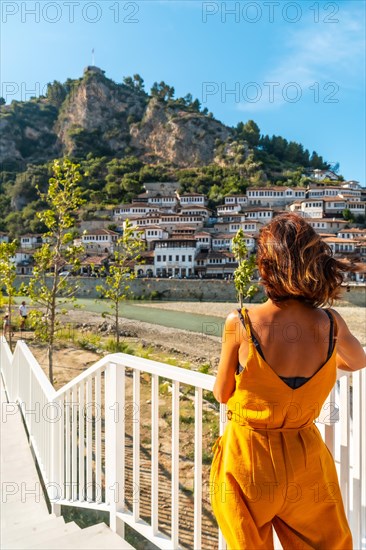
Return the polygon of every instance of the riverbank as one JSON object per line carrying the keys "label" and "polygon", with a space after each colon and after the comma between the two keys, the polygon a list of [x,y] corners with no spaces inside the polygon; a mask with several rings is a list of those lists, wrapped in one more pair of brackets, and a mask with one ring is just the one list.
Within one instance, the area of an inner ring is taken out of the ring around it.
{"label": "riverbank", "polygon": [[[160,301],[162,300],[175,302],[180,301],[199,302],[236,302],[235,286],[232,280],[214,279],[199,279],[137,278],[130,282],[130,290],[133,297],[139,300],[143,299]],[[102,295],[97,287],[103,283],[103,279],[88,277],[73,277],[69,280],[76,284],[76,298],[97,299]],[[366,299],[366,284],[350,282],[344,289],[343,300],[349,305],[364,306]],[[261,303],[264,297],[263,290],[258,282],[258,291],[253,299],[253,303]],[[22,283],[27,286],[30,276],[17,276],[15,284],[18,289]]]}
{"label": "riverbank", "polygon": [[[210,322],[202,325],[202,332],[195,332],[124,318],[120,319],[121,340],[139,355],[159,361],[184,366],[193,370],[205,369],[208,373],[215,374],[219,361],[221,348],[221,332],[226,315],[237,307],[236,303],[161,302],[139,304],[140,308],[147,308],[158,313],[169,311],[178,315],[183,312],[192,314],[209,315]],[[63,318],[63,323],[69,327],[63,336],[67,337],[57,344],[55,355],[55,376],[59,388],[95,362],[108,351],[101,350],[97,353],[80,347],[80,340],[93,342],[99,336],[112,336],[112,320],[107,319],[100,313],[76,309],[68,312]],[[346,321],[353,334],[366,346],[365,326],[366,322],[366,310],[363,308],[344,306],[335,308]],[[47,358],[46,349],[33,342],[33,334],[30,332],[23,334],[43,368],[47,373]],[[258,307],[254,303],[248,309]],[[215,327],[211,320],[216,318]],[[220,336],[212,336],[213,331]]]}
{"label": "riverbank", "polygon": [[[217,317],[220,324],[222,327],[222,322],[230,312],[238,307],[237,302],[207,302],[203,303],[189,302],[163,302],[153,303],[135,304],[141,307],[147,307],[153,309],[165,310],[172,311],[188,313],[206,315],[213,317]],[[346,302],[338,302],[334,309],[344,318],[352,333],[360,341],[363,346],[366,346],[366,307],[351,306]],[[258,304],[245,304],[248,310],[257,307]]]}

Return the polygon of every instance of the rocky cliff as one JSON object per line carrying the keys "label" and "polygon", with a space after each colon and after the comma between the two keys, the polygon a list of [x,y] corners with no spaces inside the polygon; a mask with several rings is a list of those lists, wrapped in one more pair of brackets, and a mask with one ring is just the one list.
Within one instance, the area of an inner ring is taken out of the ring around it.
{"label": "rocky cliff", "polygon": [[215,160],[217,144],[224,142],[231,136],[231,130],[210,116],[180,104],[173,100],[168,101],[150,96],[141,89],[114,82],[106,77],[103,71],[95,67],[87,67],[82,78],[76,81],[69,81],[63,85],[50,86],[46,97],[35,98],[25,102],[15,102],[1,107],[0,133],[0,161],[3,165],[23,167],[29,163],[41,163],[59,156],[83,157],[88,154],[114,156],[134,155],[148,162],[168,162],[178,167],[196,166],[208,164]]}

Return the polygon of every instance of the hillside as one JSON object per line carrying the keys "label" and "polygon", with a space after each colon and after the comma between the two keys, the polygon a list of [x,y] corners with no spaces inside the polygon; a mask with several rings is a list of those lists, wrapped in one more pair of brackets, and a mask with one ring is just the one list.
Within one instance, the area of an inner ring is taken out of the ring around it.
{"label": "hillside", "polygon": [[233,132],[212,117],[198,111],[188,104],[173,100],[160,89],[152,96],[147,95],[141,86],[118,84],[105,77],[103,70],[89,66],[81,79],[67,82],[63,85],[56,82],[48,87],[47,96],[24,102],[13,102],[2,107],[0,162],[9,168],[15,165],[44,162],[59,156],[82,157],[91,152],[95,155],[120,156],[132,153],[147,162],[169,162],[176,166],[183,167],[209,164],[215,160],[215,140],[225,141]]}
{"label": "hillside", "polygon": [[50,164],[53,159],[67,156],[81,164],[84,196],[89,207],[126,202],[143,190],[142,186],[145,181],[180,181],[182,191],[195,191],[207,194],[212,207],[221,202],[224,194],[244,191],[248,185],[279,184],[296,185],[305,183],[304,171],[309,168],[329,168],[328,164],[315,152],[311,154],[299,144],[278,136],[261,136],[259,128],[253,121],[241,122],[234,128],[225,126],[188,94],[183,98],[175,98],[174,88],[163,82],[154,84],[149,94],[144,89],[143,79],[138,75],[124,78],[123,83],[117,83],[106,77],[103,71],[96,67],[87,67],[81,79],[49,83],[46,95],[23,102],[13,101],[9,106],[0,101],[0,160],[2,168],[0,183],[0,229],[16,234],[20,231],[38,231],[42,229],[33,214],[42,207],[37,189],[45,190],[50,176]]}

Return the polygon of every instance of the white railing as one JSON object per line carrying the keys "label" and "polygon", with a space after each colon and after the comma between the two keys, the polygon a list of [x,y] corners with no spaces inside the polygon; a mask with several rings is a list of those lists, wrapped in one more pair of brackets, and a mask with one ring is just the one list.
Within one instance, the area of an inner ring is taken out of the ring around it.
{"label": "white railing", "polygon": [[[209,466],[203,443],[207,415],[215,415],[220,433],[223,432],[225,415],[213,410],[204,391],[212,392],[215,377],[124,354],[113,354],[104,358],[56,392],[24,342],[18,342],[13,356],[4,340],[0,345],[1,370],[9,400],[9,415],[16,402],[20,406],[49,497],[57,514],[61,505],[109,511],[111,528],[123,536],[126,523],[161,549],[192,548],[225,548],[225,543],[218,534],[210,509],[208,477]],[[366,369],[352,373],[341,372],[338,381],[321,413],[322,421],[318,425],[336,461],[344,501],[354,538],[354,548],[366,548],[366,413]],[[193,418],[187,417],[193,433],[183,444],[190,450],[186,454],[181,440],[183,425],[182,409],[189,405]],[[192,475],[179,472],[187,462]],[[211,445],[217,434],[212,434]]]}

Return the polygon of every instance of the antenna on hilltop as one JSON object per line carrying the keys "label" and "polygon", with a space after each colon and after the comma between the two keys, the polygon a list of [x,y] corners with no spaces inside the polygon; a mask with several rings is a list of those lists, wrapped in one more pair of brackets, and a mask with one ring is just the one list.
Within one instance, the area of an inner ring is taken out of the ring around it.
{"label": "antenna on hilltop", "polygon": [[95,62],[94,47],[92,50],[92,66],[95,66]]}

